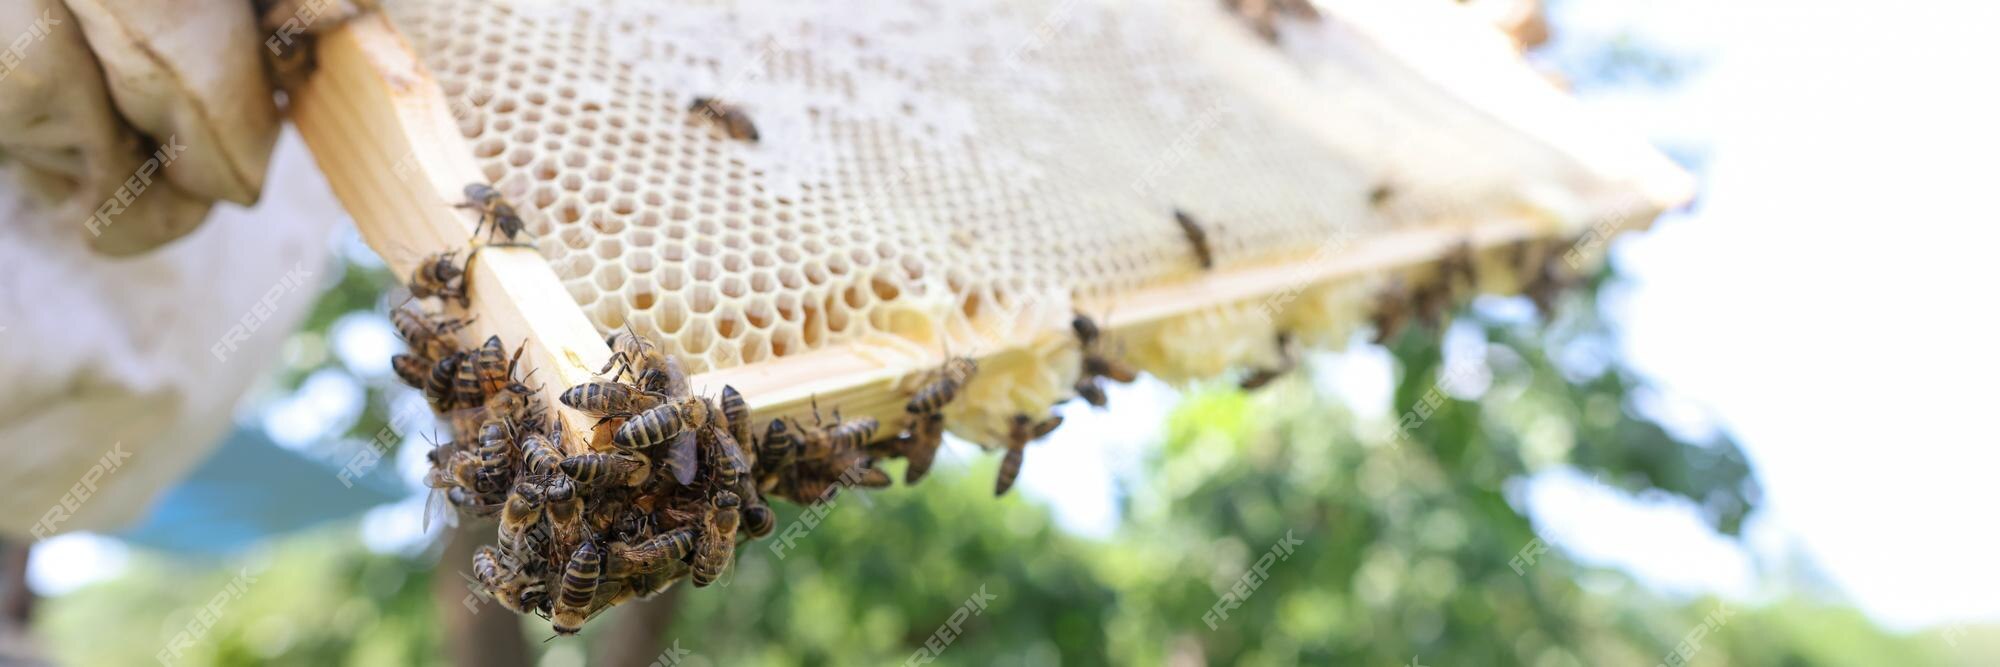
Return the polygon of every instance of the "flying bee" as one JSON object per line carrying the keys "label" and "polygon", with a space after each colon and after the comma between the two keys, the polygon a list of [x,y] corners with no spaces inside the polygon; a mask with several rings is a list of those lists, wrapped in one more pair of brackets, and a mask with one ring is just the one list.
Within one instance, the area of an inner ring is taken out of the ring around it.
{"label": "flying bee", "polygon": [[709,97],[695,97],[688,109],[690,113],[704,116],[719,124],[732,139],[756,143],[759,139],[759,133],[746,112],[735,106]]}
{"label": "flying bee", "polygon": [[644,482],[649,475],[650,462],[644,455],[636,452],[596,452],[570,456],[559,463],[559,468],[582,490],[614,486],[637,486]]}
{"label": "flying bee", "polygon": [[508,243],[502,245],[521,245],[515,238],[524,232],[526,225],[513,206],[493,186],[475,182],[465,186],[463,191],[467,201],[456,204],[456,208],[470,208],[479,210],[480,217],[471,235],[477,237],[482,229],[487,229],[489,245],[495,232],[502,235]]}
{"label": "flying bee", "polygon": [[392,357],[392,368],[398,378],[408,386],[423,391],[427,386],[433,364],[421,357],[413,354],[397,354]]}
{"label": "flying bee", "polygon": [[978,370],[976,362],[968,357],[949,357],[942,366],[931,373],[932,379],[918,390],[906,405],[906,413],[921,414],[939,411],[954,399],[961,387],[975,376]]}
{"label": "flying bee", "polygon": [[1205,230],[1192,216],[1181,210],[1176,209],[1173,216],[1192,247],[1199,265],[1204,270],[1211,269],[1213,265],[1213,257]]}
{"label": "flying bee", "polygon": [[637,543],[612,542],[608,545],[606,555],[606,573],[613,578],[623,578],[668,569],[672,564],[684,562],[696,549],[696,531],[684,527],[669,531]]}
{"label": "flying bee", "polygon": [[1008,435],[1009,443],[996,477],[995,496],[1004,495],[1014,485],[1024,459],[1025,448],[1031,442],[1046,436],[1062,423],[1062,417],[1053,415],[1039,422],[1033,420],[1025,414],[1015,414]]}
{"label": "flying bee", "polygon": [[[751,429],[751,413],[746,400],[733,386],[725,385],[721,391],[720,406],[722,414],[726,421],[729,434],[739,445],[753,444]],[[754,445],[750,455],[755,456]]]}
{"label": "flying bee", "polygon": [[942,443],[943,429],[943,415],[939,413],[930,413],[912,419],[908,437],[903,443],[902,452],[908,461],[905,479],[906,484],[913,485],[923,478],[934,463],[936,454]]}
{"label": "flying bee", "polygon": [[1276,336],[1276,343],[1279,355],[1279,364],[1273,367],[1260,368],[1253,371],[1240,382],[1240,388],[1246,391],[1253,391],[1263,387],[1297,367],[1298,363],[1297,355],[1289,332],[1279,332]]}
{"label": "flying bee", "polygon": [[591,603],[596,596],[604,571],[603,554],[593,541],[585,540],[575,549],[562,573],[551,619],[554,631],[559,635],[575,635],[592,610]]}
{"label": "flying bee", "polygon": [[589,416],[600,418],[600,422],[613,418],[630,417],[657,406],[664,400],[664,396],[642,390],[634,386],[614,381],[594,381],[573,386],[563,392],[559,398],[562,403]]}
{"label": "flying bee", "polygon": [[498,541],[502,548],[513,553],[536,553],[526,545],[529,539],[527,534],[541,522],[545,500],[543,487],[524,481],[515,484],[508,496],[501,511]]}
{"label": "flying bee", "polygon": [[697,587],[704,587],[714,582],[729,565],[733,557],[736,530],[740,521],[739,509],[740,499],[732,491],[722,490],[716,492],[711,501],[711,508],[705,520],[705,525],[697,542],[692,568],[692,580]]}
{"label": "flying bee", "polygon": [[469,297],[466,290],[464,267],[454,262],[457,250],[431,254],[413,269],[407,282],[411,295],[419,299],[435,297],[445,300],[457,300],[462,308],[469,306]]}

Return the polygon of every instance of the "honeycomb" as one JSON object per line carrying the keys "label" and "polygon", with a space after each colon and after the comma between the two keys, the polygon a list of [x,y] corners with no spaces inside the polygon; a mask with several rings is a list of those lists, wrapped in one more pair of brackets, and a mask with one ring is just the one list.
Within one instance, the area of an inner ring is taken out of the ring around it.
{"label": "honeycomb", "polygon": [[[797,0],[751,3],[681,0],[662,2],[407,0],[388,4],[389,16],[434,74],[484,175],[522,210],[540,250],[589,319],[604,333],[630,326],[702,372],[887,337],[934,351],[941,345],[977,346],[1010,327],[1062,328],[1076,303],[1115,304],[1120,293],[1192,278],[1201,272],[1172,213],[1186,210],[1205,227],[1218,271],[1298,255],[1331,239],[1451,218],[1422,210],[1425,191],[1467,193],[1480,208],[1574,209],[1575,166],[1436,91],[1404,92],[1423,108],[1398,107],[1377,82],[1393,76],[1364,66],[1313,68],[1308,76],[1339,108],[1306,111],[1345,133],[1335,141],[1301,130],[1299,110],[1272,109],[1269,92],[1290,80],[1240,77],[1248,59],[1197,55],[1189,35],[1242,30],[1242,44],[1281,66],[1316,57],[1368,64],[1366,40],[1291,22],[1278,27],[1288,48],[1275,51],[1207,0],[1135,3],[1059,0],[831,3]],[[1311,324],[1310,341],[1328,342],[1359,321],[1367,286],[1343,284],[1306,289],[1277,319],[1245,317],[1240,308],[1195,312],[1130,345],[1136,361],[1167,376],[1197,376],[1268,356],[1271,330]],[[1044,407],[1076,376],[1032,372],[971,402]],[[688,106],[697,97],[719,98],[746,111],[761,139],[740,141]],[[1370,191],[1388,182],[1411,204],[1394,217],[1370,208]],[[1021,353],[1074,360],[1076,351],[1043,347]],[[1215,343],[1174,350],[1176,339]]]}

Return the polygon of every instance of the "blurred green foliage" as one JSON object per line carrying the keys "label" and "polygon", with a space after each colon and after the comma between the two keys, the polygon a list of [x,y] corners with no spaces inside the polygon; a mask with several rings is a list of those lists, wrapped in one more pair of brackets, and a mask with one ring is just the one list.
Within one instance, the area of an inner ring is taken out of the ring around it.
{"label": "blurred green foliage", "polygon": [[[1355,415],[1301,376],[1249,396],[1221,385],[1191,387],[1123,500],[1124,523],[1108,540],[1080,538],[1057,530],[1047,509],[1019,495],[990,496],[997,456],[940,470],[921,486],[842,496],[803,537],[745,544],[732,574],[718,587],[684,591],[664,642],[692,652],[682,664],[899,664],[920,650],[970,598],[984,591],[991,605],[964,621],[935,664],[1223,664],[1524,665],[1677,664],[1666,657],[1708,620],[1715,623],[1687,664],[1832,665],[1978,663],[1983,652],[1883,633],[1852,610],[1790,601],[1716,614],[1719,602],[1662,600],[1617,574],[1584,570],[1554,549],[1526,563],[1518,558],[1539,538],[1511,486],[1535,472],[1567,465],[1626,490],[1689,498],[1719,532],[1734,534],[1756,502],[1756,483],[1733,441],[1683,442],[1632,408],[1641,383],[1611,355],[1610,332],[1596,316],[1597,284],[1573,297],[1554,324],[1472,310],[1457,323],[1451,356],[1435,332],[1408,332],[1390,345],[1399,369],[1396,411],[1437,405],[1398,440],[1393,417]],[[175,634],[208,623],[207,605],[246,567],[253,579],[240,598],[229,596],[177,664],[444,664],[442,631],[429,591],[431,576],[459,576],[430,557],[370,553],[347,525],[278,539],[242,560],[200,567],[141,553],[129,574],[48,602],[40,628],[62,661],[84,665],[150,663]],[[548,634],[545,621],[523,617],[521,625],[545,665],[577,664],[613,623],[595,620],[579,638],[535,643]],[[1205,619],[1264,555],[1289,538],[1298,544],[1210,628]],[[801,518],[800,507],[780,506],[779,535]],[[475,600],[479,613],[508,613]]]}

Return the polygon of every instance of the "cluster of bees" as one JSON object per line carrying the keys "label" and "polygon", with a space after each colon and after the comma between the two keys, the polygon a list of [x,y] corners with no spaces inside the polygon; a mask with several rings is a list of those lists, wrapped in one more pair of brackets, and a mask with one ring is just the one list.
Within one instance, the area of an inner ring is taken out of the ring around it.
{"label": "cluster of bees", "polygon": [[[1400,333],[1413,318],[1432,330],[1440,330],[1451,310],[1477,287],[1478,275],[1471,243],[1461,242],[1438,260],[1432,278],[1412,287],[1400,277],[1394,279],[1378,293],[1371,319],[1376,332],[1373,341],[1382,345]],[[1520,274],[1527,276],[1520,288],[1545,318],[1554,314],[1557,297],[1563,292],[1578,285],[1583,277],[1562,268],[1560,252],[1547,252],[1548,239],[1531,239],[1518,242],[1511,250],[1511,262]]]}

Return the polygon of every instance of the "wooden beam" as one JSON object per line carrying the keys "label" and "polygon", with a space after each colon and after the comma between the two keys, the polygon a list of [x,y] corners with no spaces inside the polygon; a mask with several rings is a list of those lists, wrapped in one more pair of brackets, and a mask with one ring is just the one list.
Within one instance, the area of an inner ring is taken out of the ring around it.
{"label": "wooden beam", "polygon": [[[436,83],[386,17],[378,13],[364,16],[317,38],[318,69],[302,87],[292,91],[292,116],[334,191],[353,218],[365,240],[400,278],[405,276],[429,253],[468,248],[478,213],[457,207],[465,184],[488,181],[477,166]],[[610,356],[608,348],[545,261],[532,248],[492,247],[479,251],[466,279],[476,321],[468,330],[468,343],[496,334],[510,346],[527,343],[522,364],[536,372],[534,380],[571,431],[570,448],[579,449],[589,441],[590,420],[562,406],[556,398],[567,386],[589,380]]]}

